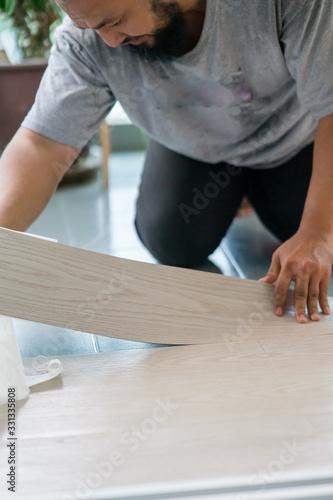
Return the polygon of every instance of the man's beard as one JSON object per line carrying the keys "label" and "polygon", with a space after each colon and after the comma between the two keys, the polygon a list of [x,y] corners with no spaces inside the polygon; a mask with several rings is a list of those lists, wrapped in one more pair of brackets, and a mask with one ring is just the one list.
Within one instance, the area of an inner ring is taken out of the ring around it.
{"label": "man's beard", "polygon": [[155,42],[154,47],[148,47],[143,43],[139,45],[128,45],[131,52],[148,61],[169,61],[174,59],[183,55],[183,49],[186,30],[186,26],[185,17],[177,2],[173,2],[166,4],[157,0],[151,0],[151,7],[159,23],[164,27],[157,29],[153,35]]}

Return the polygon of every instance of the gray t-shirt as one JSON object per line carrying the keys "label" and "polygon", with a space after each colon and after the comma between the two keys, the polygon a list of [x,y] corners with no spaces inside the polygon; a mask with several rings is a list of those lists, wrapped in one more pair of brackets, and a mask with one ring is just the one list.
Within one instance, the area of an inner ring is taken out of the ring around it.
{"label": "gray t-shirt", "polygon": [[152,138],[169,148],[190,157],[212,163],[223,161],[239,166],[258,168],[271,168],[285,162],[314,140],[314,134],[319,119],[333,112],[333,0],[207,0],[207,9],[202,35],[197,45],[191,52],[171,62],[147,62],[134,55],[127,46],[111,48],[92,30],[80,30],[67,18],[57,31],[49,65],[38,92],[35,104],[22,125],[54,140],[76,147],[82,147],[97,129],[116,101],[120,102],[132,120]]}

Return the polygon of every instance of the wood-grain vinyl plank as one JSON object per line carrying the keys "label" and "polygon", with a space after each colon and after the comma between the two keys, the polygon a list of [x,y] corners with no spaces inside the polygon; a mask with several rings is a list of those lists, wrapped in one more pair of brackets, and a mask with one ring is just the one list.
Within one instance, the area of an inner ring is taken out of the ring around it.
{"label": "wood-grain vinyl plank", "polygon": [[228,344],[241,340],[260,340],[293,335],[307,338],[319,335],[333,333],[333,320],[331,316],[322,317],[320,323],[310,322],[306,325],[297,324],[290,309],[286,317],[278,318],[272,313],[274,286],[253,281],[190,270],[133,261],[87,251],[32,237],[25,234],[0,229],[0,314],[114,338],[160,344],[199,344],[221,342]]}

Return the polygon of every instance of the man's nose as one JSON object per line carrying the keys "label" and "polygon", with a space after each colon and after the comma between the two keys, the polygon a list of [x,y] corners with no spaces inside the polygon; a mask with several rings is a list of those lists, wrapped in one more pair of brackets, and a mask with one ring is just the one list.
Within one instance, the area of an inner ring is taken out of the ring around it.
{"label": "man's nose", "polygon": [[102,28],[96,31],[98,32],[98,33],[107,45],[114,48],[119,46],[127,37],[128,36],[117,31],[113,28],[112,29],[105,27]]}

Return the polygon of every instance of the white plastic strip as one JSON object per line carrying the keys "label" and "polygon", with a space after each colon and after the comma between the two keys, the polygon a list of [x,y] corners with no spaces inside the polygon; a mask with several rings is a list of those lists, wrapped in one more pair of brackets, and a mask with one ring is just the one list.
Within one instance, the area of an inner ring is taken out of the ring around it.
{"label": "white plastic strip", "polygon": [[[58,242],[58,240],[56,239],[51,238],[43,236],[37,235],[30,233],[24,233],[28,236],[30,236],[32,237],[41,239],[54,242]],[[17,233],[22,233],[19,231],[17,231],[6,228],[1,227],[1,229],[12,232]]]}
{"label": "white plastic strip", "polygon": [[50,360],[40,355],[37,359],[39,363],[36,368],[37,374],[25,375],[23,364],[17,344],[14,331],[12,319],[9,317],[0,315],[0,404],[7,404],[8,398],[8,388],[14,387],[16,390],[15,397],[17,401],[24,399],[29,395],[29,387],[36,385],[54,378],[61,373],[63,368],[62,364],[58,359]]}
{"label": "white plastic strip", "polygon": [[15,396],[17,400],[25,399],[29,393],[29,389],[27,383],[21,358],[14,333],[13,323],[11,318],[1,315],[0,318],[0,404],[5,404],[8,400],[8,388],[15,387],[16,391]]}
{"label": "white plastic strip", "polygon": [[39,373],[35,375],[27,375],[26,378],[29,387],[39,384],[52,379],[59,375],[63,371],[63,366],[60,360],[58,359],[49,360],[42,356],[37,357],[40,358],[44,358],[45,362],[38,367],[37,370]]}

